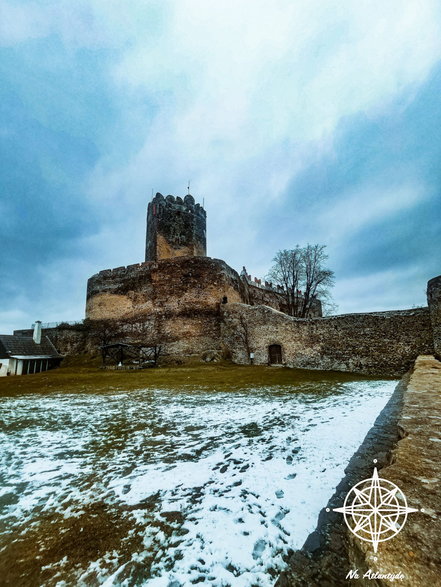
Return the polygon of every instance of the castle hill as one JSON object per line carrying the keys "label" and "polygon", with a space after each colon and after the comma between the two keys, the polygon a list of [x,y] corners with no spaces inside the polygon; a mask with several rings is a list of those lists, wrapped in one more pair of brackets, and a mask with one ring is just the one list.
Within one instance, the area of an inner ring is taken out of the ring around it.
{"label": "castle hill", "polygon": [[154,0],[61,2],[4,0],[1,7],[0,128],[1,195],[0,366],[0,587],[436,587],[441,584],[441,285],[440,245],[441,11],[433,0],[351,2]]}

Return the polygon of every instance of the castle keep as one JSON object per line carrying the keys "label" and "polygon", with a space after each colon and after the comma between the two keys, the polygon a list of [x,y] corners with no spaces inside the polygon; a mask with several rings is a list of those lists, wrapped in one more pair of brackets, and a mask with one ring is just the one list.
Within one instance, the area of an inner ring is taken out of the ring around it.
{"label": "castle keep", "polygon": [[[250,305],[263,304],[284,312],[285,301],[281,291],[254,281],[244,272],[240,275],[223,261],[206,257],[206,212],[189,193],[184,198],[162,195],[158,192],[147,207],[146,260],[141,263],[102,271],[88,279],[86,317],[92,319],[139,317],[143,320],[153,316],[166,318],[192,314],[192,320],[199,313],[216,315],[219,322],[220,305],[236,302]],[[316,301],[315,312],[321,314],[320,302]]]}
{"label": "castle keep", "polygon": [[266,282],[251,279],[244,268],[240,275],[223,261],[206,256],[206,211],[189,193],[183,198],[157,194],[148,205],[145,262],[101,271],[88,280],[87,290],[86,317],[92,320],[107,319],[124,320],[141,325],[146,344],[151,340],[159,341],[169,357],[178,359],[191,356],[200,359],[228,356],[238,363],[249,363],[251,352],[256,364],[280,363],[295,367],[348,371],[373,374],[398,375],[406,370],[419,354],[434,353],[434,328],[439,349],[439,277],[431,281],[429,301],[431,308],[408,310],[345,315],[322,318],[320,301],[316,300],[309,317],[304,319],[287,316],[284,292]]}
{"label": "castle keep", "polygon": [[206,256],[206,212],[200,204],[196,203],[192,195],[188,194],[183,199],[179,196],[175,198],[169,194],[165,199],[159,192],[148,205],[147,220],[146,253],[145,258],[146,262],[178,257],[199,256]]}

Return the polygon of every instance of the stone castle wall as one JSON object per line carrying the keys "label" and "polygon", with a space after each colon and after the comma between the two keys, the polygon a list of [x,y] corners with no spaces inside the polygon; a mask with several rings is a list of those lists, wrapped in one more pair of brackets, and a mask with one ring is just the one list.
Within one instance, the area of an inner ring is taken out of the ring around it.
{"label": "stone castle wall", "polygon": [[441,358],[441,275],[430,280],[427,287],[427,295],[433,331],[434,343],[434,351],[438,358]]}
{"label": "stone castle wall", "polygon": [[206,213],[200,204],[195,203],[194,198],[189,194],[182,198],[169,195],[165,197],[158,192],[148,206],[147,214],[146,261],[156,261],[176,257],[199,256],[206,256]]}
{"label": "stone castle wall", "polygon": [[[254,357],[254,364],[268,364],[268,346],[275,344],[282,346],[282,362],[290,367],[342,371],[383,376],[398,376],[409,368],[418,354],[432,354],[441,318],[435,316],[434,329],[432,329],[431,314],[433,319],[433,296],[429,307],[410,310],[345,315],[306,319],[293,318],[267,306],[254,306],[241,303],[247,294],[242,281],[237,274],[221,261],[207,258],[177,259],[181,272],[176,271],[176,261],[167,260],[159,263],[135,265],[97,274],[89,284],[91,321],[81,325],[44,330],[62,354],[96,353],[99,345],[93,333],[93,323],[102,318],[108,318],[109,307],[115,310],[121,298],[124,302],[114,316],[116,330],[124,323],[122,334],[116,338],[130,342],[143,341],[148,344],[159,338],[167,356],[180,360],[192,356],[200,360],[213,352],[220,356],[227,352],[235,363],[248,364],[247,344]],[[156,310],[140,314],[124,311],[132,302],[130,286],[134,284],[146,291],[158,277],[159,285],[155,292],[162,292],[162,299],[156,298]],[[177,304],[177,293],[183,284],[187,280],[183,304]],[[212,281],[208,285],[200,278],[208,264]],[[200,299],[198,291],[207,292],[209,286],[213,288],[211,297]],[[171,299],[167,297],[170,286],[176,294]],[[15,332],[31,335],[31,330]],[[227,303],[223,303],[222,293],[227,297]],[[166,280],[167,273],[173,282]]]}
{"label": "stone castle wall", "polygon": [[157,262],[147,262],[101,271],[89,279],[87,290],[86,317],[91,319],[124,318],[131,316],[139,316],[144,319],[150,314],[162,313],[166,311],[175,313],[206,310],[210,311],[218,310],[219,304],[241,302],[251,305],[265,305],[283,312],[286,308],[285,297],[274,289],[261,287],[244,279],[223,261],[206,257],[196,257],[192,256],[161,260]]}
{"label": "stone castle wall", "polygon": [[[129,318],[111,321],[113,334],[107,342],[143,343],[147,346],[156,344],[160,344],[163,348],[163,356],[179,360],[191,357],[202,359],[209,355],[220,357],[223,351],[220,332],[220,320],[219,309],[212,310],[171,312],[167,310],[133,320]],[[69,325],[43,329],[44,335],[48,336],[59,353],[65,356],[72,356],[85,354],[98,355],[100,351],[102,331],[99,320],[87,320],[82,324],[74,326]],[[15,330],[15,335],[32,336],[33,329]]]}
{"label": "stone castle wall", "polygon": [[[203,357],[207,352],[230,353],[234,362],[249,363],[249,352],[253,352],[255,364],[268,364],[270,345],[281,345],[282,364],[293,367],[345,371],[381,375],[399,375],[408,369],[419,354],[441,353],[441,276],[430,281],[428,287],[429,308],[403,311],[344,315],[325,318],[311,317],[307,319],[292,318],[285,313],[287,309],[283,294],[269,283],[253,282],[244,269],[241,276],[223,261],[206,257],[206,212],[189,194],[183,198],[170,196],[164,197],[158,193],[148,205],[147,223],[146,262],[102,271],[90,278],[87,287],[86,318],[92,321],[112,319],[123,324],[117,326],[120,338],[129,342],[141,337],[145,341],[160,339],[168,354],[177,357],[196,356]],[[88,350],[91,346],[93,326],[88,335],[53,333],[61,352],[70,352],[84,345]],[[321,316],[321,305],[317,299],[310,316]]]}
{"label": "stone castle wall", "polygon": [[159,314],[184,314],[208,311],[217,311],[225,297],[229,302],[241,302],[244,295],[243,285],[237,273],[221,260],[204,257],[182,257],[171,259],[166,259],[156,262],[142,263],[100,272],[89,279],[87,289],[86,318],[95,319],[138,317]]}
{"label": "stone castle wall", "polygon": [[[252,305],[263,305],[268,306],[276,310],[287,313],[288,309],[285,296],[274,288],[261,286],[248,281],[240,277],[244,283],[246,292],[243,302]],[[322,317],[322,308],[320,300],[317,299],[312,302],[310,313],[310,317]]]}
{"label": "stone castle wall", "polygon": [[[191,356],[202,356],[208,351],[220,351],[222,344],[220,330],[220,307],[225,301],[238,302],[242,301],[244,294],[244,287],[237,273],[222,261],[205,257],[177,257],[156,262],[144,263],[103,271],[89,279],[87,293],[86,318],[93,320],[109,319],[122,320],[132,320],[143,328],[145,341],[159,337],[164,344],[167,354],[179,358]],[[130,340],[130,331],[126,334]]]}
{"label": "stone castle wall", "polygon": [[282,363],[292,367],[346,371],[369,374],[397,376],[407,370],[419,354],[434,353],[434,339],[439,342],[441,318],[440,312],[438,280],[431,280],[429,307],[411,310],[357,314],[305,319],[293,318],[283,313],[283,298],[277,291],[249,284],[223,261],[206,257],[177,257],[156,262],[143,263],[102,271],[88,280],[86,317],[92,320],[108,319],[131,320],[143,325],[146,339],[154,339],[157,322],[161,321],[161,334],[168,354],[176,357],[191,356],[203,356],[206,351],[227,349],[236,363],[249,363],[247,347],[253,352],[255,364],[269,364],[268,350],[270,345],[280,345],[282,349]]}
{"label": "stone castle wall", "polygon": [[368,374],[397,376],[405,372],[419,354],[433,353],[432,330],[428,308],[399,311],[341,315],[324,318],[298,319],[264,306],[251,307],[243,304],[229,304],[223,308],[222,338],[231,352],[233,360],[238,363],[249,363],[245,338],[254,357],[254,364],[269,364],[268,347],[278,343],[282,348],[282,362],[288,366],[301,368],[346,371]]}
{"label": "stone castle wall", "polygon": [[[42,333],[49,338],[59,353],[63,355],[79,355],[93,350],[93,346],[91,342],[88,329],[84,328],[83,325],[79,324],[76,326],[72,326],[48,328],[43,328]],[[25,329],[23,330],[15,330],[13,335],[32,336],[33,334],[33,329]]]}

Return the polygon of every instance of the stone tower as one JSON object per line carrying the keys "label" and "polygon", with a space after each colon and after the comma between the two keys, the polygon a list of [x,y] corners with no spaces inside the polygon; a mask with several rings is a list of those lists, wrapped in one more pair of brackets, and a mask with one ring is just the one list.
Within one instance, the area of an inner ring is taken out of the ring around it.
{"label": "stone tower", "polygon": [[156,261],[169,258],[188,256],[206,256],[206,212],[200,204],[196,204],[194,198],[189,194],[183,198],[170,195],[165,197],[158,192],[148,205],[147,216],[146,261]]}

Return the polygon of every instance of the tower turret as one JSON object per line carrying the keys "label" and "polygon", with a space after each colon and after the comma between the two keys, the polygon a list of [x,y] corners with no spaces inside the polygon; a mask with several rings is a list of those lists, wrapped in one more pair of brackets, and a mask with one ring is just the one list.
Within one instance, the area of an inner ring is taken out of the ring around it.
{"label": "tower turret", "polygon": [[206,256],[206,213],[203,207],[194,200],[193,196],[188,194],[183,198],[170,195],[165,197],[158,192],[148,205],[147,214],[146,261],[156,261],[169,258],[187,256]]}

